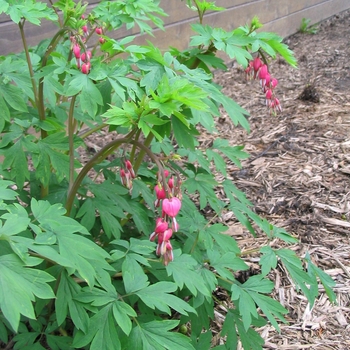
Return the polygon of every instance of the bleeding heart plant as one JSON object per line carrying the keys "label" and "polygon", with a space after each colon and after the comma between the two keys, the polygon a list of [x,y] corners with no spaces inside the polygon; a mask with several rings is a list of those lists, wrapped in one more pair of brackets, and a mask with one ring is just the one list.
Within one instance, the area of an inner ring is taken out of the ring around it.
{"label": "bleeding heart plant", "polygon": [[[194,31],[188,50],[161,50],[150,42],[139,46],[132,35],[118,40],[128,31],[152,34],[152,27],[164,28],[161,18],[165,14],[156,0],[102,1],[92,6],[71,0],[53,2],[0,0],[0,13],[18,26],[24,52],[0,57],[0,156],[0,344],[5,349],[80,349],[101,350],[152,349],[189,350],[210,348],[212,335],[210,327],[217,301],[215,293],[219,287],[231,300],[223,309],[226,315],[220,334],[226,343],[219,348],[262,349],[263,342],[258,329],[268,321],[278,330],[287,310],[271,296],[275,285],[268,277],[271,270],[281,264],[312,305],[317,295],[318,283],[322,283],[327,294],[334,302],[333,281],[314,265],[309,255],[301,259],[289,248],[278,248],[278,242],[295,243],[296,239],[280,228],[273,226],[254,212],[250,202],[228,177],[227,163],[241,167],[241,160],[248,157],[242,146],[233,146],[215,131],[215,120],[224,110],[235,124],[249,131],[248,112],[232,101],[214,81],[213,72],[219,68],[226,69],[225,62],[216,55],[219,49],[244,68],[249,76],[260,81],[270,111],[281,111],[280,102],[275,96],[277,80],[269,76],[268,63],[278,55],[295,67],[294,55],[276,34],[256,31],[261,25],[256,17],[249,24],[230,31],[205,25],[206,12],[224,10],[209,1],[187,0],[187,5],[197,12],[199,22],[191,26]],[[249,269],[234,237],[225,233],[227,228],[220,219],[229,212],[253,234],[267,234],[266,245],[255,254],[262,270],[242,284],[235,278],[236,272]],[[57,34],[33,47],[27,46],[27,22],[37,25],[46,20],[58,25]],[[213,134],[213,144],[205,147],[198,141],[199,129]],[[89,147],[96,134],[103,143],[100,147]],[[186,335],[178,332],[180,324],[185,325]]]}

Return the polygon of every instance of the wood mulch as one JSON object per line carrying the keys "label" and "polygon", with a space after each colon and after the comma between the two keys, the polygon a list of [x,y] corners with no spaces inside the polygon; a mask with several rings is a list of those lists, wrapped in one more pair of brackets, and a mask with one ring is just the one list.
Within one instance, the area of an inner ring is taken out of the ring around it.
{"label": "wood mulch", "polygon": [[[311,311],[305,297],[294,288],[294,284],[280,265],[271,276],[276,283],[274,295],[289,311],[287,318],[289,324],[281,324],[281,333],[277,333],[270,325],[263,327],[260,332],[265,341],[265,349],[350,349],[350,11],[345,11],[319,24],[318,32],[314,35],[298,33],[285,40],[298,58],[298,69],[293,69],[280,59],[271,64],[269,73],[280,81],[276,90],[284,111],[275,117],[266,109],[264,96],[259,87],[258,81],[246,81],[242,70],[234,66],[225,72],[216,74],[216,81],[224,87],[224,92],[249,111],[251,131],[248,135],[241,127],[235,127],[224,113],[217,124],[221,138],[227,138],[233,145],[244,144],[250,158],[242,162],[242,169],[230,165],[230,178],[244,192],[254,205],[254,210],[261,216],[299,238],[300,243],[289,247],[302,256],[309,252],[314,263],[330,275],[336,282],[337,305],[331,305],[323,289]],[[243,251],[257,248],[269,243],[263,234],[256,239],[243,229],[232,213],[227,213],[219,219],[230,226],[229,232],[235,237]],[[216,313],[217,333],[220,329],[224,312],[219,307]],[[259,266],[256,255],[248,255],[247,262],[255,268]],[[214,136],[203,133],[200,140],[205,143]],[[215,336],[216,346],[225,340]],[[273,241],[274,248],[283,242]]]}

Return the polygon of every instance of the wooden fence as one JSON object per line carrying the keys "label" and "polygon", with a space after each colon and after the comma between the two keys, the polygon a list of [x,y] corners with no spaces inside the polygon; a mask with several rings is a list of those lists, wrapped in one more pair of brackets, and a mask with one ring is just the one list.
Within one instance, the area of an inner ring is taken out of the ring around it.
{"label": "wooden fence", "polygon": [[[295,33],[299,27],[303,17],[311,20],[310,24],[316,23],[333,15],[350,8],[350,0],[217,0],[215,5],[224,7],[228,10],[222,12],[208,13],[205,18],[205,23],[217,27],[221,27],[226,30],[230,30],[246,23],[256,14],[264,25],[264,31],[273,31],[284,37]],[[187,8],[184,1],[176,0],[161,0],[161,6],[169,16],[164,19],[167,31],[155,30],[155,37],[150,40],[164,50],[171,46],[181,49],[186,48],[191,34],[190,24],[196,22],[195,13]],[[17,26],[9,21],[9,17],[3,14],[0,17],[0,56],[12,52],[18,52],[22,50],[22,42]],[[35,26],[28,23],[25,28],[27,40],[30,45],[38,44],[42,40],[53,35],[57,28],[51,23],[43,21],[42,26]],[[132,34],[137,35],[137,28],[130,31],[120,30],[112,36],[118,38]],[[146,36],[137,36],[137,43],[144,43],[146,39],[151,39]],[[89,1],[91,6],[98,1]]]}

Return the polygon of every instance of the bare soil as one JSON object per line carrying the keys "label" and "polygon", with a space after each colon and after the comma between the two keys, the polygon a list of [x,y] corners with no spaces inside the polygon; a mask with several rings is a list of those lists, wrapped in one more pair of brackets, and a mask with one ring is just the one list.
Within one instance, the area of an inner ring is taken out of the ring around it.
{"label": "bare soil", "polygon": [[[350,11],[346,11],[321,22],[316,35],[299,33],[285,39],[298,60],[298,69],[294,69],[278,58],[269,68],[271,75],[279,80],[276,90],[284,111],[276,116],[270,114],[265,105],[265,97],[257,81],[246,81],[243,71],[234,66],[225,72],[216,74],[216,81],[224,87],[224,92],[249,111],[250,134],[239,127],[235,127],[224,113],[218,122],[219,135],[229,140],[233,144],[244,144],[250,158],[244,161],[241,170],[232,164],[230,178],[251,200],[257,213],[300,239],[300,243],[290,247],[301,256],[310,253],[315,264],[327,272],[336,282],[337,305],[332,305],[323,290],[314,306],[310,311],[306,298],[296,291],[290,278],[282,268],[276,269],[272,277],[276,283],[274,295],[289,311],[288,324],[281,324],[281,334],[277,333],[270,325],[259,330],[265,341],[265,349],[350,349],[350,59]],[[255,239],[243,229],[231,213],[227,213],[220,220],[230,226],[230,232],[238,241],[244,252],[268,243],[264,235]],[[219,332],[224,312],[218,308],[215,321]],[[247,255],[247,261],[254,269],[257,265],[255,255]],[[216,136],[203,133],[200,138],[204,144]],[[224,342],[219,336],[215,339],[216,345]],[[278,247],[280,241],[269,243]]]}

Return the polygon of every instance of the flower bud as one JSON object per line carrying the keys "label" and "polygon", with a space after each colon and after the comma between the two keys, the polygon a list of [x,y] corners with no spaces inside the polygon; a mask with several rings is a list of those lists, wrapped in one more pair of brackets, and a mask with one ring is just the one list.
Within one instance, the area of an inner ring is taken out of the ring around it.
{"label": "flower bud", "polygon": [[252,64],[254,71],[254,80],[256,77],[257,73],[262,66],[263,64],[259,57],[257,57],[253,60]]}
{"label": "flower bud", "polygon": [[265,94],[266,98],[267,99],[271,99],[272,95],[272,90],[271,89],[267,89]]}
{"label": "flower bud", "polygon": [[81,67],[81,72],[84,74],[89,74],[90,70],[90,62],[86,62],[88,63],[83,63]]}
{"label": "flower bud", "polygon": [[156,222],[155,233],[157,233],[157,234],[165,232],[168,228],[168,223],[162,218],[157,218]]}
{"label": "flower bud", "polygon": [[169,241],[172,236],[173,232],[172,229],[168,229],[164,231],[163,238],[164,241]]}
{"label": "flower bud", "polygon": [[126,168],[128,169],[130,173],[132,178],[135,178],[136,176],[131,162],[129,161],[131,160],[126,160],[125,163]]}
{"label": "flower bud", "polygon": [[78,44],[74,44],[73,49],[73,53],[76,59],[79,59],[80,57],[80,46]]}
{"label": "flower bud", "polygon": [[271,89],[275,88],[278,84],[278,80],[276,78],[272,78],[270,84]]}
{"label": "flower bud", "polygon": [[154,189],[156,193],[156,196],[158,200],[161,200],[166,198],[166,193],[164,188],[159,184],[157,184]]}
{"label": "flower bud", "polygon": [[173,189],[174,187],[174,179],[172,176],[168,181],[168,185],[170,189]]}
{"label": "flower bud", "polygon": [[87,52],[83,52],[81,55],[81,60],[84,62],[89,62],[92,56],[92,55],[91,51],[85,51]]}
{"label": "flower bud", "polygon": [[96,34],[101,35],[103,34],[103,31],[101,27],[97,27],[95,30]]}
{"label": "flower bud", "polygon": [[82,25],[82,29],[85,34],[88,34],[88,28],[85,24],[83,27]]}

